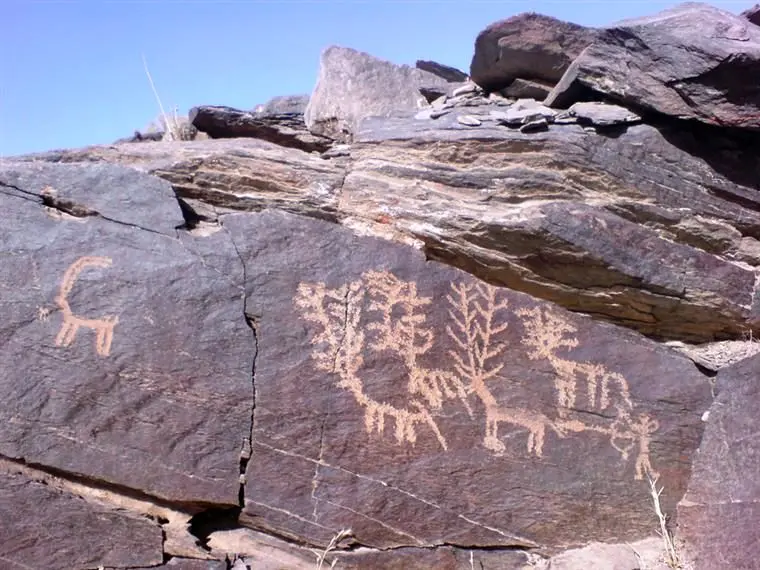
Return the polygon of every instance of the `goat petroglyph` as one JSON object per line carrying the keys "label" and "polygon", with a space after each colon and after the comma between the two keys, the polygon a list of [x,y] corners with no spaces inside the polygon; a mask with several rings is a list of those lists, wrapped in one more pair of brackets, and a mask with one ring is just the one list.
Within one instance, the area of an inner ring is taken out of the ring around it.
{"label": "goat petroglyph", "polygon": [[97,354],[101,356],[109,356],[113,337],[114,328],[118,322],[118,316],[110,315],[98,318],[88,318],[74,314],[68,302],[68,298],[79,275],[85,268],[90,267],[106,268],[112,265],[112,258],[91,256],[83,256],[70,265],[65,273],[55,300],[63,315],[63,322],[55,340],[55,346],[69,347],[73,342],[80,328],[92,329],[96,333],[95,346]]}
{"label": "goat petroglyph", "polygon": [[[603,434],[626,462],[635,449],[634,477],[657,476],[649,457],[652,434],[660,427],[657,420],[644,413],[636,416],[626,377],[599,363],[579,362],[562,353],[578,346],[575,327],[560,314],[541,307],[512,311],[504,294],[497,288],[484,283],[453,283],[447,297],[449,322],[444,329],[453,346],[448,351],[453,370],[426,367],[420,359],[436,345],[435,330],[427,325],[426,309],[433,299],[419,294],[415,281],[403,281],[388,271],[368,271],[351,283],[330,290],[324,283],[300,283],[295,301],[304,319],[318,326],[312,340],[312,358],[317,368],[338,376],[337,387],[347,390],[364,410],[364,431],[383,435],[387,417],[395,423],[395,437],[397,444],[415,444],[421,426],[430,430],[445,451],[449,446],[436,418],[447,401],[459,400],[471,418],[476,417],[467,397],[475,394],[484,408],[485,422],[482,445],[498,457],[507,449],[498,432],[501,425],[527,430],[527,453],[538,458],[544,457],[548,432],[562,439],[585,432]],[[512,382],[505,374],[506,334],[512,314],[518,317],[523,328],[520,346],[526,347],[528,359],[548,361],[554,372],[553,389],[556,398],[554,414],[506,402],[504,396],[496,397],[492,386]],[[368,353],[386,352],[403,364],[409,401],[404,408],[368,396],[361,370]],[[584,394],[583,406],[593,414],[584,414],[583,422],[572,415]]]}

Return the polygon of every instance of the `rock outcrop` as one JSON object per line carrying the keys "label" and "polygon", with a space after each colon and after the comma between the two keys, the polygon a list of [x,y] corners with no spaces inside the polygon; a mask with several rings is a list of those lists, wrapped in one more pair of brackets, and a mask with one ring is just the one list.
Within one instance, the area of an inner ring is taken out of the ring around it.
{"label": "rock outcrop", "polygon": [[760,130],[760,86],[746,78],[760,74],[760,28],[749,23],[744,18],[704,4],[687,3],[651,16],[625,21],[603,30],[592,44],[574,61],[545,102],[551,106],[565,107],[589,96],[589,91],[634,108],[661,113],[675,118],[696,120],[707,124],[746,129]]}
{"label": "rock outcrop", "polygon": [[350,141],[354,131],[360,120],[369,116],[386,116],[398,111],[417,109],[426,102],[417,89],[423,87],[439,85],[445,87],[449,81],[431,73],[407,66],[394,64],[376,58],[368,54],[347,48],[331,46],[322,53],[317,83],[306,110],[305,117],[306,123],[311,132],[343,142]]}
{"label": "rock outcrop", "polygon": [[756,25],[760,26],[760,4],[756,4],[756,5],[740,14],[747,19],[752,23]]}
{"label": "rock outcrop", "polygon": [[331,147],[333,140],[308,132],[301,112],[248,112],[221,106],[200,106],[192,108],[189,115],[192,123],[198,130],[207,134],[212,138],[233,138],[246,137],[269,141],[282,146],[295,148],[309,152],[323,152]]}
{"label": "rock outcrop", "polygon": [[438,62],[426,60],[417,60],[415,66],[416,68],[433,74],[444,79],[448,82],[455,83],[459,83],[467,81],[468,77],[466,73],[456,68],[438,63]]}
{"label": "rock outcrop", "polygon": [[760,473],[760,444],[756,439],[757,429],[756,411],[760,405],[760,388],[757,383],[760,354],[720,371],[717,377],[716,387],[717,395],[706,417],[707,425],[694,466],[689,490],[678,508],[680,538],[686,542],[686,551],[696,568],[729,568],[739,570],[750,570],[757,567],[760,551],[757,530],[760,526],[760,482],[754,474]]}
{"label": "rock outcrop", "polygon": [[[760,200],[760,133],[736,121],[725,127],[696,117],[709,104],[740,118],[752,114],[751,85],[693,78],[694,117],[666,112],[582,83],[583,62],[613,45],[635,82],[648,56],[649,78],[663,78],[683,54],[663,58],[658,45],[698,46],[709,60],[723,48],[749,54],[753,41],[726,40],[755,25],[702,5],[687,5],[641,21],[592,31],[531,14],[494,25],[491,40],[520,62],[509,26],[524,21],[525,53],[564,75],[554,93],[569,97],[565,109],[541,101],[559,76],[536,78],[520,70],[500,92],[338,48],[327,49],[314,95],[276,98],[250,111],[199,105],[192,116],[215,140],[127,142],[0,159],[0,204],[6,214],[0,238],[0,567],[54,570],[153,568],[188,570],[440,569],[503,568],[658,570],[687,565],[699,570],[756,568],[758,523],[756,370],[760,362]],[[598,38],[566,62],[583,37]],[[508,94],[535,88],[534,98]],[[675,537],[672,551],[658,534]],[[729,56],[719,66],[748,60]]]}
{"label": "rock outcrop", "polygon": [[470,70],[472,80],[487,91],[497,91],[507,87],[516,79],[544,81],[553,84],[559,81],[574,59],[597,38],[595,30],[539,14],[526,13],[490,25],[478,35]]}

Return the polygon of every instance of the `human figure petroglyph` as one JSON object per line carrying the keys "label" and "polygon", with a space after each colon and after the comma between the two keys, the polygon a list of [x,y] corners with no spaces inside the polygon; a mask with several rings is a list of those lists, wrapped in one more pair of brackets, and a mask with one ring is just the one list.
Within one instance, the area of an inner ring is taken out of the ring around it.
{"label": "human figure petroglyph", "polygon": [[578,330],[558,315],[538,307],[516,311],[518,315],[526,318],[523,322],[527,333],[521,342],[530,348],[528,355],[532,360],[543,359],[548,361],[556,373],[555,384],[557,391],[559,417],[565,418],[576,405],[578,386],[585,383],[589,408],[597,412],[612,411],[615,417],[609,426],[592,425],[586,424],[582,431],[593,431],[609,435],[611,446],[620,452],[624,461],[628,459],[631,449],[638,444],[638,452],[635,464],[635,479],[640,480],[647,474],[656,474],[649,459],[651,436],[659,427],[659,423],[645,414],[633,420],[633,406],[627,381],[621,374],[609,370],[602,364],[576,361],[557,355],[558,350],[578,347],[578,339],[570,336]]}
{"label": "human figure petroglyph", "polygon": [[[482,445],[495,455],[504,455],[506,446],[499,436],[499,428],[505,424],[527,430],[527,452],[539,459],[544,456],[547,432],[553,432],[560,438],[585,432],[604,434],[625,462],[636,449],[635,479],[655,473],[650,461],[651,436],[660,427],[656,420],[645,414],[635,417],[626,377],[599,363],[575,361],[559,352],[577,347],[576,328],[557,313],[540,308],[511,311],[499,289],[484,283],[468,282],[452,283],[448,297],[450,323],[444,329],[455,347],[447,352],[452,359],[453,371],[425,367],[419,359],[435,347],[435,331],[428,326],[424,311],[432,302],[432,298],[420,295],[415,282],[402,280],[388,271],[368,271],[351,283],[330,290],[324,283],[300,283],[295,301],[305,319],[318,326],[312,341],[312,356],[317,368],[338,375],[336,386],[349,391],[364,410],[364,428],[367,433],[384,433],[388,417],[395,423],[395,442],[415,444],[421,427],[426,426],[434,435],[443,449],[448,450],[447,442],[437,423],[436,414],[448,400],[460,400],[470,417],[475,417],[467,397],[474,394],[483,406],[485,421]],[[509,325],[507,318],[513,314],[521,317],[524,332],[521,345],[529,347],[528,358],[547,360],[555,373],[556,417],[496,397],[490,386],[495,382],[508,383],[512,381],[504,374],[505,334]],[[409,402],[404,408],[374,399],[366,393],[362,377],[365,352],[388,352],[404,365]],[[573,413],[585,389],[588,407],[596,419],[582,421]]]}
{"label": "human figure petroglyph", "polygon": [[118,316],[110,315],[99,318],[87,318],[74,314],[68,302],[68,298],[79,275],[85,268],[90,267],[106,268],[112,266],[112,260],[106,257],[84,256],[72,263],[64,274],[58,294],[54,300],[63,314],[63,321],[60,330],[55,339],[55,345],[67,347],[73,343],[80,328],[84,327],[93,330],[96,334],[95,346],[97,354],[101,356],[109,356],[113,337],[114,328],[118,322]]}

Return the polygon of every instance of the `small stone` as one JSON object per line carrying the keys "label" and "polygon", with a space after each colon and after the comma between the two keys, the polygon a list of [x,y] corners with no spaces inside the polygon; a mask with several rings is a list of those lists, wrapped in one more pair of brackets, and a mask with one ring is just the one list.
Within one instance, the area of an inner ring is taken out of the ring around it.
{"label": "small stone", "polygon": [[452,92],[452,96],[455,97],[466,94],[476,93],[482,91],[475,83],[469,82],[456,89]]}
{"label": "small stone", "polygon": [[435,109],[437,110],[432,110],[430,113],[430,119],[437,119],[450,113],[452,111],[449,109]]}
{"label": "small stone", "polygon": [[457,121],[462,125],[474,127],[482,125],[482,121],[479,119],[471,115],[461,115],[457,117]]}
{"label": "small stone", "polygon": [[520,128],[520,132],[526,133],[533,132],[543,131],[548,129],[548,122],[545,117],[541,117],[530,121],[524,124]]}
{"label": "small stone", "polygon": [[579,121],[598,126],[607,126],[637,123],[641,121],[641,117],[622,106],[615,105],[597,102],[580,102],[572,105],[568,110],[569,114],[576,117]]}

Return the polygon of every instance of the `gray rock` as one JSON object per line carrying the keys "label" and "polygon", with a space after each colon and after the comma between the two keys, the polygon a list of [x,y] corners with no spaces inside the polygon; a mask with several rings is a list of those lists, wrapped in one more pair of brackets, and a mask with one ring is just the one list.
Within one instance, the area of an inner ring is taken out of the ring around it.
{"label": "gray rock", "polygon": [[434,61],[424,60],[417,60],[415,66],[417,68],[435,75],[442,78],[451,83],[467,82],[468,75],[464,72],[456,68],[438,63]]}
{"label": "gray rock", "polygon": [[739,14],[743,17],[747,19],[752,23],[756,25],[760,26],[760,4],[757,4],[752,7]]}
{"label": "gray rock", "polygon": [[469,115],[457,115],[457,122],[463,125],[467,126],[476,127],[481,125],[482,121],[476,117]]}
{"label": "gray rock", "polygon": [[[190,119],[196,128],[214,138],[256,138],[287,147],[300,149],[309,152],[325,152],[332,143],[331,139],[312,134],[307,130],[302,114],[291,111],[295,108],[293,101],[286,99],[277,101],[257,112],[248,112],[221,106],[199,106],[190,110]],[[275,112],[278,106],[290,109],[290,111],[282,113]],[[298,104],[305,102],[299,99]]]}
{"label": "gray rock", "polygon": [[[0,167],[0,201],[7,218],[0,231],[2,245],[0,323],[0,455],[88,480],[133,490],[143,495],[181,503],[229,506],[238,505],[240,453],[250,435],[254,341],[241,308],[242,267],[225,231],[203,237],[174,229],[184,223],[183,216],[169,183],[125,167],[108,164],[1,163]],[[71,199],[64,205],[45,205],[44,192]],[[173,148],[163,142],[123,146],[141,152],[151,145]]]}
{"label": "gray rock", "polygon": [[757,378],[760,354],[719,371],[716,384],[717,396],[707,415],[705,432],[695,461],[688,491],[678,507],[678,537],[686,543],[684,551],[695,570],[710,570],[721,568],[748,570],[756,568],[760,555],[760,543],[757,539],[757,530],[760,526],[760,479],[756,476],[760,471],[760,444],[757,439],[757,411],[760,401]]}
{"label": "gray rock", "polygon": [[83,498],[67,494],[31,480],[20,474],[0,473],[0,560],[6,569],[21,569],[68,570],[83,568],[156,566],[163,560],[161,527],[149,520],[86,502]]}
{"label": "gray rock", "polygon": [[520,78],[516,78],[506,87],[500,91],[505,97],[522,98],[529,98],[542,101],[546,98],[553,88],[553,84],[536,80],[529,80]]}
{"label": "gray rock", "polygon": [[595,102],[579,102],[572,105],[568,110],[569,114],[577,118],[581,124],[589,123],[596,126],[605,126],[635,124],[641,122],[641,117],[635,113],[621,106]]}
{"label": "gray rock", "polygon": [[744,18],[704,4],[687,3],[651,16],[621,22],[606,29],[572,64],[544,103],[553,107],[567,107],[576,102],[586,100],[589,90],[626,106],[653,111],[681,119],[692,119],[712,125],[760,130],[760,86],[745,79],[760,74],[760,28],[751,24]]}
{"label": "gray rock", "polygon": [[308,104],[309,98],[308,94],[294,95],[278,96],[274,97],[265,103],[257,105],[252,111],[259,117],[265,117],[287,115],[303,115]]}
{"label": "gray rock", "polygon": [[548,120],[544,117],[539,117],[527,121],[520,127],[520,131],[524,133],[528,133],[542,131],[547,130],[549,125]]}
{"label": "gray rock", "polygon": [[418,109],[426,101],[419,93],[419,87],[440,85],[444,87],[448,85],[447,81],[428,72],[402,65],[396,65],[352,49],[331,46],[322,53],[317,84],[305,112],[305,123],[312,133],[345,142],[350,140],[358,121],[367,116],[387,116],[396,111]]}

